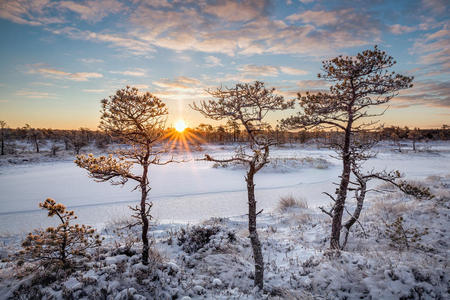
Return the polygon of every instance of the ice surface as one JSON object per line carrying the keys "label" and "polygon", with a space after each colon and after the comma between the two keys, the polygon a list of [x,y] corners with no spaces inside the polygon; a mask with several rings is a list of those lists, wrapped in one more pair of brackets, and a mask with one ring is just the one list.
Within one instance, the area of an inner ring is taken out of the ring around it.
{"label": "ice surface", "polygon": [[[137,204],[140,192],[131,190],[135,187],[135,183],[130,181],[124,187],[112,186],[108,183],[97,183],[87,176],[87,172],[79,168],[71,161],[61,161],[15,166],[0,166],[0,230],[1,234],[27,231],[37,227],[46,226],[51,222],[44,211],[39,210],[38,203],[50,197],[74,210],[79,217],[79,222],[91,225],[101,226],[111,220],[121,218],[130,214],[128,206]],[[150,170],[150,190],[149,200],[153,202],[152,214],[161,223],[182,222],[196,222],[212,217],[222,217],[240,215],[247,213],[246,189],[244,179],[245,171],[214,168],[210,162],[192,160],[184,163],[177,163],[164,166],[152,166]],[[263,209],[267,212],[275,209],[281,196],[290,194],[307,199],[310,208],[329,203],[323,192],[334,192],[335,187],[332,183],[337,181],[341,167],[339,162],[330,156],[335,153],[326,149],[295,147],[297,148],[276,148],[271,153],[271,157],[321,158],[330,161],[330,166],[325,169],[319,169],[308,165],[288,173],[270,172],[259,172],[255,178],[258,209]],[[366,169],[399,169],[410,179],[419,179],[432,175],[445,175],[450,169],[450,143],[439,143],[430,147],[436,151],[399,153],[379,146],[378,157],[367,162]],[[209,153],[217,157],[227,157],[230,147],[220,148],[216,146],[194,154],[191,158],[200,158],[203,153]]]}

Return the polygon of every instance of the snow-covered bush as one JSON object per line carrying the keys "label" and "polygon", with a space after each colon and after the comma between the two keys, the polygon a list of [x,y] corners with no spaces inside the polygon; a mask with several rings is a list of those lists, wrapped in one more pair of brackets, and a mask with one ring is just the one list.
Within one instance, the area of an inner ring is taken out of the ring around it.
{"label": "snow-covered bush", "polygon": [[194,253],[203,248],[212,240],[213,236],[223,233],[226,235],[228,242],[232,242],[236,240],[234,232],[226,231],[219,226],[209,225],[204,226],[194,226],[190,228],[181,228],[177,235],[178,245],[182,247],[183,251],[187,253]]}
{"label": "snow-covered bush", "polygon": [[72,225],[69,223],[77,218],[73,211],[68,211],[64,205],[55,202],[55,200],[48,198],[38,206],[48,211],[48,216],[51,217],[55,216],[59,218],[60,224],[55,227],[49,227],[45,230],[37,230],[33,233],[29,233],[25,240],[22,242],[23,249],[18,255],[26,261],[37,262],[39,266],[46,267],[54,267],[67,269],[74,265],[77,258],[89,257],[88,249],[97,247],[101,245],[101,239],[94,229],[89,226],[76,224]]}
{"label": "snow-covered bush", "polygon": [[404,221],[403,217],[399,216],[394,222],[386,224],[386,229],[385,234],[389,237],[391,241],[390,245],[395,248],[400,249],[398,250],[410,249],[410,247],[417,247],[421,248],[422,247],[419,243],[422,236],[428,234],[428,228],[426,228],[422,231],[419,231],[415,228],[405,228]]}

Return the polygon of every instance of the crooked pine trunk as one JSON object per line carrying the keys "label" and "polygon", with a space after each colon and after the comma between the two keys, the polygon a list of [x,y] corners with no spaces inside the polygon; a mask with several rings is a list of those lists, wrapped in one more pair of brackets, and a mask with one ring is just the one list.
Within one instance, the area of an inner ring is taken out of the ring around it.
{"label": "crooked pine trunk", "polygon": [[248,217],[248,223],[249,235],[251,242],[252,247],[255,266],[255,271],[254,284],[263,290],[264,263],[261,246],[256,227],[256,203],[254,191],[254,180],[253,182],[255,172],[254,170],[254,166],[251,167],[247,174],[246,180],[247,184],[248,198],[248,206],[249,210]]}
{"label": "crooked pine trunk", "polygon": [[140,214],[142,223],[142,241],[143,245],[142,254],[142,262],[144,265],[148,265],[149,251],[148,230],[149,226],[149,222],[146,213],[146,202],[148,194],[147,186],[146,184],[147,180],[147,176],[148,166],[143,166],[143,173],[141,185],[141,191]]}
{"label": "crooked pine trunk", "polygon": [[351,163],[350,150],[350,142],[352,121],[350,117],[347,127],[345,131],[343,153],[343,168],[339,187],[338,194],[335,204],[332,221],[332,229],[330,241],[330,249],[340,249],[340,236],[342,225],[342,219],[347,192],[350,176]]}
{"label": "crooked pine trunk", "polygon": [[345,229],[346,229],[344,242],[342,246],[342,249],[346,246],[350,229],[358,220],[360,216],[363,206],[367,189],[366,181],[362,181],[360,182],[361,186],[361,190],[359,196],[357,196],[357,205],[354,212],[352,217],[344,224]]}

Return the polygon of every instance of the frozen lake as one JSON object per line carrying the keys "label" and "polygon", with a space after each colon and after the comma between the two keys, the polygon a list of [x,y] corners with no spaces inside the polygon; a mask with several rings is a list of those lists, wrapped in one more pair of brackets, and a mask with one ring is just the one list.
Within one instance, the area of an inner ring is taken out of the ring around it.
{"label": "frozen lake", "polygon": [[[50,224],[45,212],[38,208],[38,203],[50,197],[74,210],[79,217],[79,222],[92,225],[100,225],[131,215],[127,205],[137,205],[140,191],[131,191],[134,187],[134,182],[130,182],[123,186],[113,186],[108,183],[98,183],[89,178],[86,171],[77,167],[71,160],[59,162],[0,167],[0,233],[5,234],[26,231]],[[188,162],[152,167],[150,171],[150,199],[153,203],[152,214],[159,222],[195,222],[212,217],[222,217],[240,215],[247,213],[246,188],[243,170],[232,170],[220,168],[212,168],[212,163],[201,161],[188,161]],[[280,196],[291,194],[306,199],[310,207],[328,204],[328,198],[321,193],[326,191],[331,193],[336,189],[332,182],[337,182],[341,163],[330,157],[333,152],[323,149],[281,149],[270,152],[275,157],[307,157],[327,159],[331,165],[325,169],[320,169],[309,166],[285,173],[279,172],[259,172],[255,178],[258,207],[266,212],[272,211],[277,207]],[[366,169],[388,170],[398,169],[405,173],[408,179],[418,179],[433,175],[445,175],[450,173],[450,143],[441,144],[432,147],[438,151],[415,153],[395,153],[391,151],[380,151],[377,158],[371,160],[366,163]],[[221,157],[227,154],[222,150],[214,150],[215,155]],[[202,153],[196,153],[195,157],[201,157]]]}

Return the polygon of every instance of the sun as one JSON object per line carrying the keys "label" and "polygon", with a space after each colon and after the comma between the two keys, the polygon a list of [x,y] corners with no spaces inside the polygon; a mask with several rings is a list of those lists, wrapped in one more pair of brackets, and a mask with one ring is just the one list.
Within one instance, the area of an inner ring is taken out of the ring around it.
{"label": "sun", "polygon": [[175,124],[175,129],[180,133],[181,133],[187,128],[186,124],[184,120],[178,120]]}

